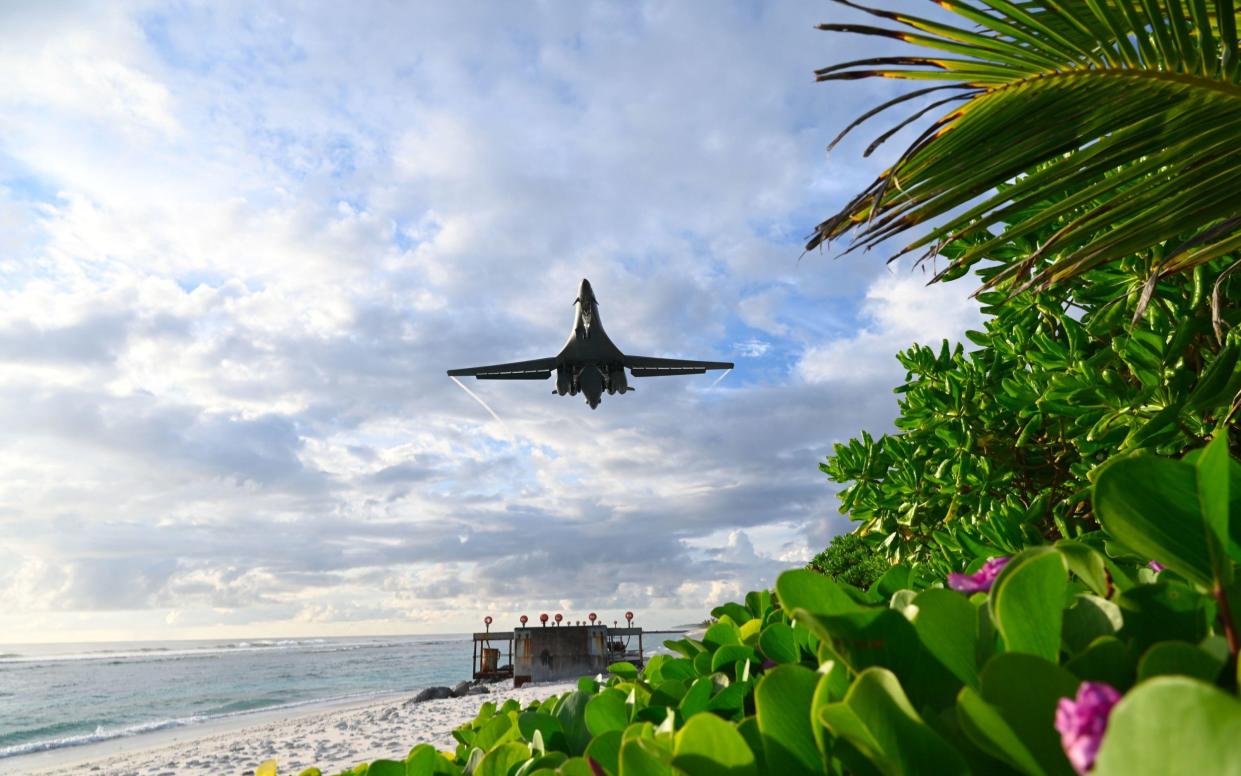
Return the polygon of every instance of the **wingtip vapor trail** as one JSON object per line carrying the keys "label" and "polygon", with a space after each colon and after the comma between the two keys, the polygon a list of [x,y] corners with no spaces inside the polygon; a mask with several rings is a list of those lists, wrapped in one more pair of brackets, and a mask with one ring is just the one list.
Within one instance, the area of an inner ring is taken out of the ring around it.
{"label": "wingtip vapor trail", "polygon": [[507,433],[511,433],[507,425],[487,403],[454,376],[449,377],[455,383],[472,398],[477,402],[504,428]]}
{"label": "wingtip vapor trail", "polygon": [[713,389],[726,377],[731,373],[732,369],[726,369],[709,387],[709,389]]}

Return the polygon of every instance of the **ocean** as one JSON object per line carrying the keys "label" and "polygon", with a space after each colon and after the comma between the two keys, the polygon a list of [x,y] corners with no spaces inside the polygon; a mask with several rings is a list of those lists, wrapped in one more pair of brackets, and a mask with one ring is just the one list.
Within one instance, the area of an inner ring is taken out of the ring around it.
{"label": "ocean", "polygon": [[[314,638],[306,639],[142,642],[0,646],[0,758],[97,742],[265,711],[353,700],[455,683],[471,676],[471,643],[469,634],[427,636]],[[647,634],[647,653],[670,635]]]}
{"label": "ocean", "polygon": [[470,679],[471,644],[469,635],[432,636],[149,642],[0,646],[0,758],[105,740],[267,710],[357,699]]}

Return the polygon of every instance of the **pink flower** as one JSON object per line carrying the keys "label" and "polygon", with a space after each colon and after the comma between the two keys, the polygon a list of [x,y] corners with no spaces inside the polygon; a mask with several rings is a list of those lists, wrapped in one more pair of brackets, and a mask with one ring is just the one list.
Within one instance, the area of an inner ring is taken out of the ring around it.
{"label": "pink flower", "polygon": [[1108,684],[1095,682],[1083,682],[1078,689],[1076,699],[1061,698],[1058,703],[1055,718],[1055,728],[1060,733],[1062,745],[1070,762],[1078,774],[1084,775],[1092,768],[1107,726],[1108,719],[1113,708],[1121,697],[1120,693]]}
{"label": "pink flower", "polygon": [[1150,569],[1157,573],[1161,572],[1165,569],[1164,565],[1156,561],[1152,560],[1147,564]]}
{"label": "pink flower", "polygon": [[1009,561],[1010,557],[995,557],[987,560],[979,570],[973,574],[969,575],[957,573],[949,573],[947,583],[951,589],[968,594],[976,592],[988,592],[999,573]]}

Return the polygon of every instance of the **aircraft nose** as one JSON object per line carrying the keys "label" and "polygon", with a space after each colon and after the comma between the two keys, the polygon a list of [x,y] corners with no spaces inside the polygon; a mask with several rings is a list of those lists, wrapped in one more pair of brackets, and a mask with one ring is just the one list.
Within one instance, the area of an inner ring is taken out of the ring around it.
{"label": "aircraft nose", "polygon": [[580,295],[585,296],[591,294],[591,287],[590,283],[587,279],[583,278],[580,285]]}

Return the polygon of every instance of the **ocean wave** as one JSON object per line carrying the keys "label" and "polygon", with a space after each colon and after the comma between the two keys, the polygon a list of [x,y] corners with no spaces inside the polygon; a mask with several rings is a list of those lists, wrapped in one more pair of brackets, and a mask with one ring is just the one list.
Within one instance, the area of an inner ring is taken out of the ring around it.
{"label": "ocean wave", "polygon": [[194,718],[183,720],[166,720],[138,724],[106,732],[102,725],[98,726],[94,733],[77,734],[54,739],[36,741],[0,747],[0,759],[16,756],[93,743],[176,727],[190,723]]}
{"label": "ocean wave", "polygon": [[247,706],[236,710],[139,723],[118,728],[106,729],[100,724],[93,733],[85,733],[0,747],[0,759],[70,747],[79,746],[180,727],[266,712],[362,700],[406,691],[386,689],[304,700],[300,701],[259,706],[248,706],[259,700],[242,701],[226,706]]}
{"label": "ocean wave", "polygon": [[115,664],[123,662],[151,662],[274,650],[280,651],[285,650],[318,653],[327,653],[365,649],[383,649],[407,645],[416,646],[418,642],[353,642],[340,644],[324,639],[291,639],[242,641],[180,649],[161,647],[126,649],[110,649],[85,652],[40,655],[36,654],[0,653],[0,665],[19,663],[44,663],[99,660]]}

